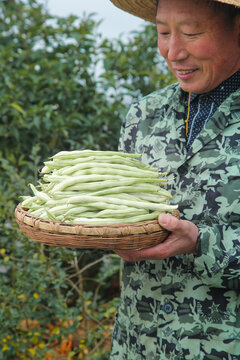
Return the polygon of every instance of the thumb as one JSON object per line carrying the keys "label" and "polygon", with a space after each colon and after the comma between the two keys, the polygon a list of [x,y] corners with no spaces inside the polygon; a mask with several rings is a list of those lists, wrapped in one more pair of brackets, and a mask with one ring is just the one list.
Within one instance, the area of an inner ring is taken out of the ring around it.
{"label": "thumb", "polygon": [[179,220],[176,217],[169,214],[164,214],[166,213],[159,215],[158,220],[159,224],[164,228],[170,231],[176,229],[177,224]]}

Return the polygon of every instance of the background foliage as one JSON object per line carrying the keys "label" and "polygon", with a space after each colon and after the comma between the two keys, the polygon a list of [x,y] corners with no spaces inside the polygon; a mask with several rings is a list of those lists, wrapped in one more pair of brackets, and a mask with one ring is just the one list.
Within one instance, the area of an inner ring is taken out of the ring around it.
{"label": "background foliage", "polygon": [[99,21],[93,14],[79,18],[72,16],[62,18],[49,16],[42,1],[33,0],[0,2],[0,191],[0,360],[57,359],[108,359],[113,321],[119,294],[119,259],[115,255],[104,252],[54,248],[31,242],[20,233],[14,219],[14,210],[22,195],[28,195],[28,182],[37,183],[38,172],[45,160],[60,150],[86,149],[117,150],[120,126],[131,102],[144,95],[174,81],[158,54],[155,27],[147,23],[142,30],[129,35],[128,41],[103,39],[98,30]]}

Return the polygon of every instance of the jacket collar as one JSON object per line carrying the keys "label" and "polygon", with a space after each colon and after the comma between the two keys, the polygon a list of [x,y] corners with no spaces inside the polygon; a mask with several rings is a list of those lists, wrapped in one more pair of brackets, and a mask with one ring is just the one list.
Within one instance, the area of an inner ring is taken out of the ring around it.
{"label": "jacket collar", "polygon": [[199,151],[208,143],[215,138],[221,133],[223,132],[225,128],[232,124],[240,122],[240,89],[233,93],[222,103],[213,116],[202,130],[200,134],[194,141],[191,147],[187,153],[187,158],[189,158]]}
{"label": "jacket collar", "polygon": [[[188,151],[186,147],[186,143],[185,126],[184,117],[176,119],[176,126],[173,135],[176,140],[176,145],[175,154],[180,154],[179,163],[180,167],[185,161],[189,159],[195,154],[201,150],[207,144],[215,138],[221,133],[225,130],[225,128],[235,123],[240,123],[240,89],[239,89],[233,93],[226,99],[223,102],[201,132],[200,134],[194,141],[191,148]],[[174,108],[176,108],[176,104],[178,104],[178,109],[176,110],[183,114],[184,114],[184,94],[179,85],[176,89],[175,95],[172,98],[172,103]]]}

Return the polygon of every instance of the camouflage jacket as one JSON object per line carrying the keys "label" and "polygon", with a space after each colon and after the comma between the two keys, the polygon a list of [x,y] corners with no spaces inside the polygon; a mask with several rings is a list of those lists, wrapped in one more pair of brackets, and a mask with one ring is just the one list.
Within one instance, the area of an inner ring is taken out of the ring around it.
{"label": "camouflage jacket", "polygon": [[132,105],[122,129],[120,144],[120,151],[141,153],[143,162],[158,168],[162,171],[170,170],[168,188],[179,207],[181,218],[189,220],[199,227],[198,255],[183,255],[157,261],[125,262],[124,266],[120,305],[116,319],[113,336],[111,360],[163,360],[167,359],[186,360],[209,360],[240,359],[240,180],[240,90],[230,95],[218,109],[195,140],[191,149],[187,152],[184,120],[185,114],[183,93],[178,85],[174,84],[163,90],[157,91],[147,96],[137,103]]}

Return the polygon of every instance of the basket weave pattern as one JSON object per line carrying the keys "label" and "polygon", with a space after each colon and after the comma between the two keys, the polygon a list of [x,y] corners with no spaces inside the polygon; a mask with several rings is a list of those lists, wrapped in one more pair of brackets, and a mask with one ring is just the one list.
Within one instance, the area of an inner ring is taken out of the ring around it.
{"label": "basket weave pattern", "polygon": [[[15,210],[15,216],[21,230],[26,236],[32,240],[51,246],[59,246],[71,248],[100,249],[116,250],[125,249],[137,249],[151,247],[165,240],[170,233],[161,227],[157,220],[145,221],[132,224],[102,225],[76,224],[60,222],[42,219],[34,216],[23,209],[20,203]],[[176,210],[173,215],[179,218],[179,212]]]}

